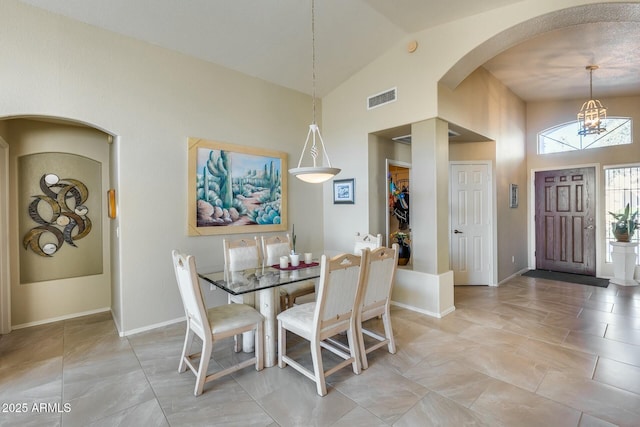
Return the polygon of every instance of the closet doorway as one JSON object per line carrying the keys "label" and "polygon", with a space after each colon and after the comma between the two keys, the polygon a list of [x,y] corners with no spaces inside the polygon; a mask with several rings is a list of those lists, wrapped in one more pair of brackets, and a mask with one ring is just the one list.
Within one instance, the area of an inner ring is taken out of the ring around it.
{"label": "closet doorway", "polygon": [[386,209],[386,235],[385,240],[388,247],[394,242],[389,238],[391,234],[398,231],[408,234],[410,239],[411,235],[410,188],[410,178],[411,164],[409,163],[387,159],[386,162],[386,198],[387,202]]}

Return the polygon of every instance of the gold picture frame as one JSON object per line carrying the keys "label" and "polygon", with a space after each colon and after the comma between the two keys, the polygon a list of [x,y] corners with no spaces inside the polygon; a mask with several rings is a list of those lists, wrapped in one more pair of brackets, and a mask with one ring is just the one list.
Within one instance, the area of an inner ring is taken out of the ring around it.
{"label": "gold picture frame", "polygon": [[244,146],[195,138],[188,138],[188,234],[192,236],[283,231],[287,229],[288,220],[287,197],[287,153],[268,149]]}

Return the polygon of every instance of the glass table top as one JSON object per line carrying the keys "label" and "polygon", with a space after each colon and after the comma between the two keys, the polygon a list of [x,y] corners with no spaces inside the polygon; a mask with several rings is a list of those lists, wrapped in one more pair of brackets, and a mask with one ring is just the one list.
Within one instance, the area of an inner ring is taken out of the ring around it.
{"label": "glass table top", "polygon": [[280,270],[276,268],[268,266],[253,268],[235,272],[224,271],[209,273],[198,273],[199,277],[211,284],[233,295],[239,295],[302,281],[313,279],[320,277],[320,266],[316,265],[308,267],[303,264],[295,270]]}

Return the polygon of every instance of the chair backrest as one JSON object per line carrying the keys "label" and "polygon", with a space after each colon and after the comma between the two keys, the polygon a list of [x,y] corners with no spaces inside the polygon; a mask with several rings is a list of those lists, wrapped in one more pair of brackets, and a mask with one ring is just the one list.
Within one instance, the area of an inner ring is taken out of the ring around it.
{"label": "chair backrest", "polygon": [[358,231],[355,235],[355,241],[353,254],[360,255],[360,251],[365,248],[368,248],[369,250],[373,250],[382,246],[382,235],[380,234],[375,235],[369,234],[361,235]]}
{"label": "chair backrest", "polygon": [[281,256],[286,256],[290,254],[292,249],[290,237],[288,233],[286,235],[268,236],[261,236],[262,244],[262,250],[264,257],[265,265],[271,265],[278,264]]}
{"label": "chair backrest", "polygon": [[258,243],[258,237],[250,239],[245,238],[233,240],[223,239],[224,255],[225,269],[230,272],[234,272],[261,266],[262,262],[261,253]]}
{"label": "chair backrest", "polygon": [[196,270],[195,261],[194,256],[182,254],[173,249],[172,254],[174,269],[188,324],[189,327],[202,339],[208,339],[211,335],[210,324],[208,320]]}
{"label": "chair backrest", "polygon": [[365,276],[365,271],[362,267],[367,260],[369,251],[364,249],[361,256],[350,254],[342,254],[329,259],[323,254],[321,258],[321,272],[314,318],[317,332],[331,328],[349,321],[359,304]]}
{"label": "chair backrest", "polygon": [[362,309],[364,313],[367,309],[385,305],[390,300],[397,264],[399,248],[397,243],[393,243],[392,248],[381,247],[370,252],[365,265],[367,273],[365,280],[365,284],[362,299]]}

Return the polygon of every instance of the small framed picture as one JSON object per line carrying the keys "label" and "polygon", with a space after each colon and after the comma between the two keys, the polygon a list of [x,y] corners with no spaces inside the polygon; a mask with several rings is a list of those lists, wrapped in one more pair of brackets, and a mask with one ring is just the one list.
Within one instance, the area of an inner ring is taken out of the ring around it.
{"label": "small framed picture", "polygon": [[351,179],[333,180],[333,190],[334,204],[355,204],[355,179]]}
{"label": "small framed picture", "polygon": [[510,184],[510,192],[509,207],[512,208],[517,208],[518,206],[518,185],[516,184]]}

